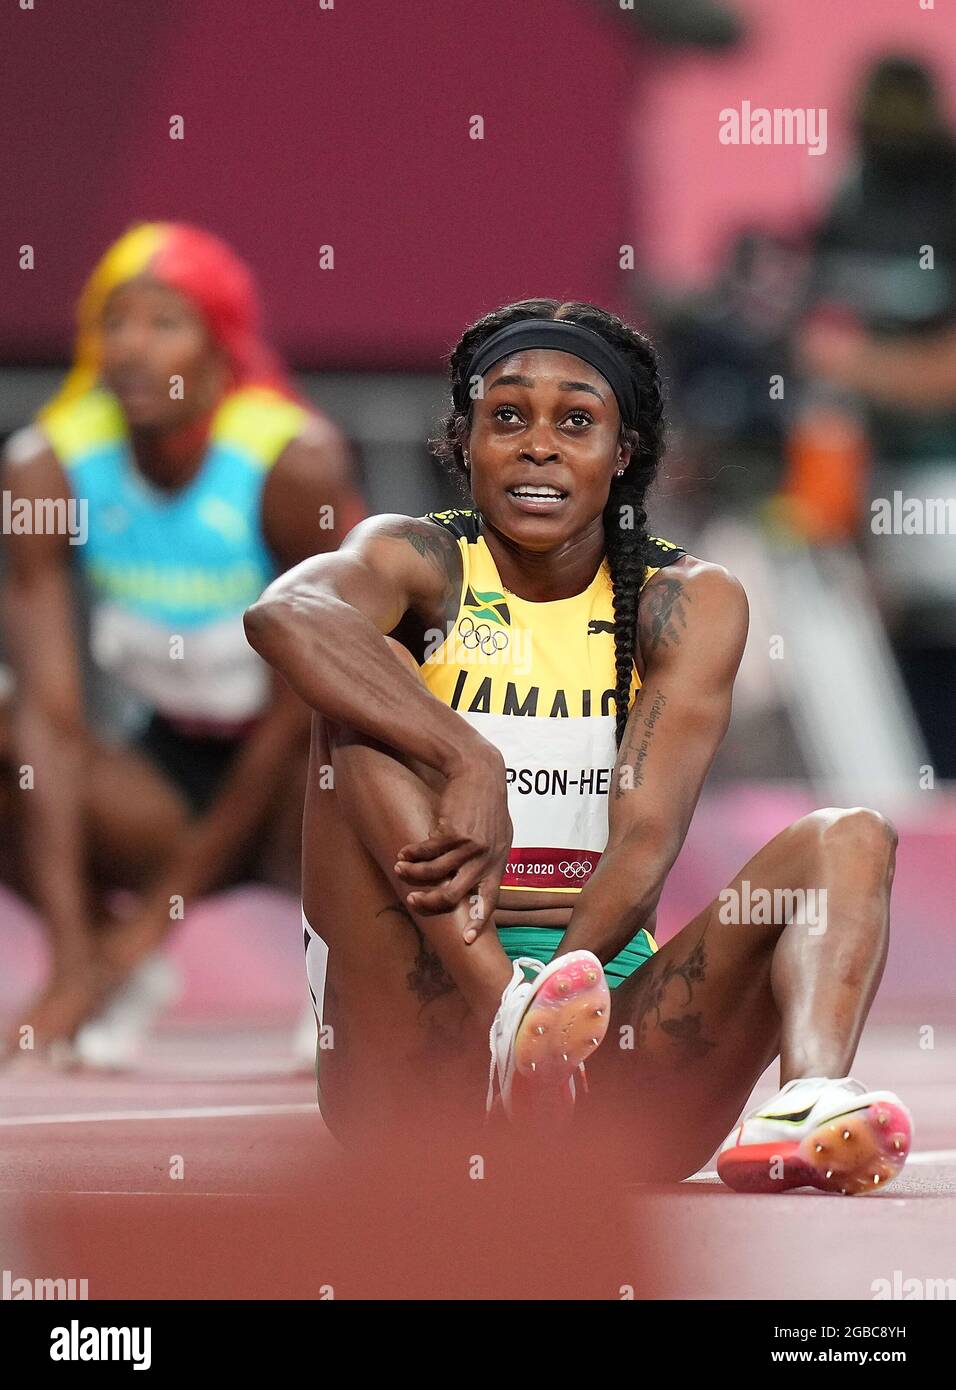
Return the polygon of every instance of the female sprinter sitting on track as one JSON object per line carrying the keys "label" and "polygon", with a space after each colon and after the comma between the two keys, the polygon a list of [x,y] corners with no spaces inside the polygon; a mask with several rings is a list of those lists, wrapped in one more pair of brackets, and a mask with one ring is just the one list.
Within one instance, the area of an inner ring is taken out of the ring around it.
{"label": "female sprinter sitting on track", "polygon": [[[351,1143],[388,1125],[421,1128],[461,1096],[480,1106],[481,1069],[490,1065],[506,1115],[539,1114],[542,1097],[574,1105],[573,1073],[590,1056],[590,1092],[573,1122],[602,1117],[633,1156],[635,1172],[678,1179],[694,1172],[725,1138],[718,1171],[734,1187],[772,1192],[804,1184],[854,1193],[891,1180],[909,1149],[909,1115],[892,1093],[868,1091],[847,1076],[885,959],[896,834],[879,814],[863,808],[817,810],[780,833],[741,870],[735,889],[827,889],[826,932],[784,919],[765,926],[727,924],[717,898],[659,950],[653,940],[656,906],[730,718],[732,687],[747,635],[747,599],[731,574],[647,533],[645,499],[662,454],[662,392],[655,353],[643,335],[593,305],[532,299],[488,314],[466,332],[450,359],[453,402],[441,450],[467,478],[475,510],[374,518],[355,528],[338,553],[312,558],[276,581],[246,615],[248,639],[315,712],[303,839],[307,964],[320,1022],[332,1026],[333,1047],[319,1051],[321,1108],[334,1133]],[[736,1124],[759,1075],[779,1054],[781,1092]]]}

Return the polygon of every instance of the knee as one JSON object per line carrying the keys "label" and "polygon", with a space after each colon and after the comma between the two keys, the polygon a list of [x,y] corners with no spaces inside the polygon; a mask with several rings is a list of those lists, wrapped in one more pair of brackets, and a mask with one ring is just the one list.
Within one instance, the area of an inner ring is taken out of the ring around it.
{"label": "knee", "polygon": [[878,864],[887,869],[893,868],[898,840],[897,831],[890,821],[880,813],[870,808],[858,806],[850,808],[824,808],[808,817],[818,850],[824,856]]}

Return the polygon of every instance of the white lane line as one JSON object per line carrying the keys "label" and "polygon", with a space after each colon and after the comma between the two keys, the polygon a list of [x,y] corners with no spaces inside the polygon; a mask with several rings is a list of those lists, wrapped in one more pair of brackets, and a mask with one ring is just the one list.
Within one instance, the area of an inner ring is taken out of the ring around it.
{"label": "white lane line", "polygon": [[907,1165],[927,1165],[937,1163],[941,1164],[956,1162],[956,1149],[946,1149],[934,1151],[918,1151],[910,1154],[907,1160]]}
{"label": "white lane line", "polygon": [[177,1119],[196,1119],[312,1113],[319,1117],[318,1105],[313,1103],[180,1108],[149,1110],[135,1110],[0,1117],[0,1127],[16,1127],[44,1125]]}

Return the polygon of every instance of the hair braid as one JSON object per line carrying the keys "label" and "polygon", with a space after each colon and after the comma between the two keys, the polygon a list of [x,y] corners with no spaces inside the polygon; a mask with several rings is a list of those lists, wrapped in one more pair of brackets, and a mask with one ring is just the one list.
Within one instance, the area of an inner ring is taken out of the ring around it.
{"label": "hair braid", "polygon": [[[639,394],[639,414],[632,427],[622,427],[622,441],[632,449],[624,475],[613,478],[603,517],[606,552],[612,582],[614,616],[616,739],[620,746],[626,724],[629,707],[640,593],[646,570],[647,530],[646,495],[657,471],[664,449],[664,398],[657,353],[647,338],[615,315],[585,302],[564,302],[554,299],[533,299],[507,305],[482,317],[464,333],[449,357],[452,389],[456,390],[473,355],[481,343],[500,328],[527,318],[562,319],[599,333],[628,363]],[[440,436],[432,442],[432,449],[461,479],[468,480],[462,449],[470,418],[453,407],[443,418]]]}

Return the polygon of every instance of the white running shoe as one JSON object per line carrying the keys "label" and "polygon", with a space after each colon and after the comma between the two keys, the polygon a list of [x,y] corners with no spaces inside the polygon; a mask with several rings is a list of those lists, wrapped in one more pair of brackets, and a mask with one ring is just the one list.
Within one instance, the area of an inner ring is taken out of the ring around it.
{"label": "white running shoe", "polygon": [[[486,1112],[492,1113],[496,1077],[504,1113],[511,1118],[514,1081],[516,1072],[553,1091],[567,1088],[570,1104],[574,1099],[574,1073],[579,1070],[586,1085],[584,1063],[604,1038],[610,1017],[610,995],[601,962],[591,952],[578,950],[559,957],[545,967],[540,961],[525,957],[516,959],[512,978],[505,990],[489,1034],[490,1060]],[[528,981],[523,970],[535,971],[536,978]]]}
{"label": "white running shoe", "polygon": [[721,1148],[716,1169],[721,1180],[739,1192],[780,1192],[805,1185],[853,1196],[888,1184],[902,1169],[910,1147],[913,1126],[908,1110],[892,1091],[868,1091],[861,1083],[849,1077],[834,1079],[817,1077],[792,1079],[775,1096],[743,1118]]}
{"label": "white running shoe", "polygon": [[73,1061],[90,1067],[119,1070],[134,1064],[156,1019],[182,992],[181,976],[165,954],[155,954],[142,961],[99,1014],[81,1027],[73,1040],[71,1049]]}

